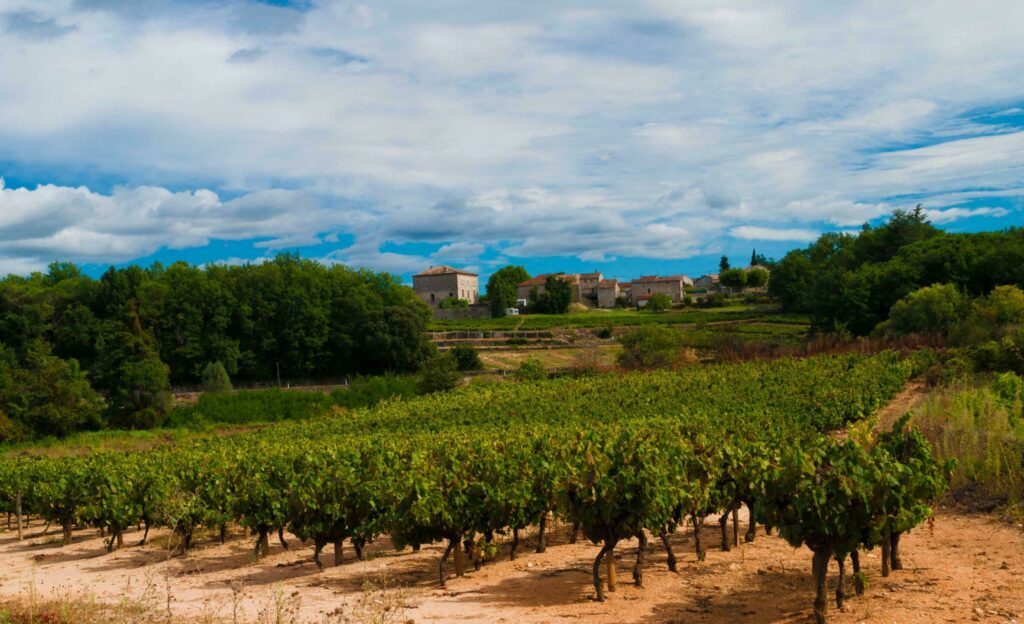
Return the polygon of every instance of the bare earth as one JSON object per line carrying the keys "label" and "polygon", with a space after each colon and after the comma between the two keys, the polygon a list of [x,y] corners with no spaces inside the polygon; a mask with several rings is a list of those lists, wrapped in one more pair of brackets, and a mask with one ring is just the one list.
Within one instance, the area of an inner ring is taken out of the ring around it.
{"label": "bare earth", "polygon": [[[721,553],[717,527],[709,522],[703,535],[709,550],[706,562],[696,563],[689,530],[673,537],[680,564],[678,573],[667,572],[664,551],[651,545],[644,570],[644,588],[633,587],[631,573],[637,542],[626,543],[617,550],[619,586],[605,603],[594,602],[589,569],[598,548],[588,543],[567,544],[565,527],[556,529],[546,554],[535,554],[528,540],[516,561],[509,561],[507,544],[480,571],[449,579],[446,591],[438,588],[436,567],[441,547],[426,547],[419,553],[397,553],[385,543],[372,545],[368,560],[356,561],[349,547],[343,564],[318,573],[310,558],[312,549],[293,541],[291,552],[275,544],[270,557],[257,563],[252,560],[249,540],[239,535],[223,546],[215,542],[200,545],[189,556],[166,559],[166,552],[158,543],[107,554],[95,532],[80,536],[66,549],[52,543],[56,536],[36,537],[19,544],[11,533],[0,534],[0,598],[24,597],[31,585],[40,597],[82,593],[113,603],[127,596],[149,600],[166,612],[168,602],[176,620],[232,618],[235,608],[243,622],[284,603],[304,621],[317,622],[346,613],[364,596],[363,587],[386,576],[405,605],[404,619],[419,622],[512,622],[519,624],[578,620],[597,623],[742,622],[754,624],[810,621],[809,550],[790,548],[783,540],[760,533],[755,542]],[[904,538],[904,570],[881,579],[879,553],[867,553],[863,558],[869,579],[866,596],[850,598],[844,614],[831,607],[831,621],[838,623],[1012,622],[1024,616],[1024,532],[993,517],[940,510],[932,527],[925,525]],[[133,532],[129,544],[141,537]]]}

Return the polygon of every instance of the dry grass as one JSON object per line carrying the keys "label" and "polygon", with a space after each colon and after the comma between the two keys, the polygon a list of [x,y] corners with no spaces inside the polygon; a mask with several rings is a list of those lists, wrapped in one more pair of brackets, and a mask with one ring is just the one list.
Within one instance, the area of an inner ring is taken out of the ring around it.
{"label": "dry grass", "polygon": [[60,592],[57,597],[40,597],[33,581],[18,599],[0,602],[0,624],[415,624],[407,615],[407,596],[405,590],[384,576],[366,582],[352,605],[312,619],[302,616],[301,595],[297,592],[286,593],[282,586],[277,586],[269,600],[258,606],[254,617],[246,614],[247,597],[242,583],[232,584],[232,599],[230,604],[206,604],[199,615],[184,617],[176,615],[174,592],[169,580],[161,587],[150,578],[141,592],[132,598],[125,598],[115,603],[99,601],[94,595],[75,591]]}
{"label": "dry grass", "polygon": [[929,395],[915,413],[914,422],[931,442],[936,454],[941,460],[956,459],[957,465],[951,476],[951,486],[954,492],[954,497],[973,506],[985,509],[1008,503],[1012,505],[1024,502],[1024,427],[1019,400],[1006,400],[985,383],[980,385],[966,384],[940,389]]}

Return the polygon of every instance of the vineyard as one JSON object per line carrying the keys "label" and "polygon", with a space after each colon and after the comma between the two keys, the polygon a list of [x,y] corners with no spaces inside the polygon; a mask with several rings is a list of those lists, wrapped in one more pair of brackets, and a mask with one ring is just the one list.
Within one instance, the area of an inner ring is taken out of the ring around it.
{"label": "vineyard", "polygon": [[[135,527],[170,529],[179,553],[192,548],[197,535],[212,532],[224,540],[231,525],[248,529],[254,559],[266,556],[273,538],[286,545],[285,530],[311,544],[316,565],[323,570],[323,550],[331,546],[338,564],[347,540],[361,559],[366,545],[386,535],[399,548],[442,542],[446,547],[436,569],[441,587],[449,580],[449,562],[460,576],[468,563],[478,567],[494,557],[496,535],[511,537],[510,558],[516,558],[520,532],[538,526],[537,552],[545,549],[545,527],[554,517],[597,546],[591,575],[597,601],[616,589],[613,550],[630,539],[640,543],[632,581],[643,586],[643,547],[650,538],[664,545],[671,569],[682,556],[705,558],[701,532],[705,517],[718,516],[724,550],[741,539],[754,540],[758,524],[812,553],[815,618],[826,621],[825,576],[833,559],[840,571],[836,603],[844,604],[848,576],[857,595],[864,591],[860,552],[879,547],[884,574],[901,567],[900,536],[930,516],[930,503],[944,490],[946,467],[937,465],[926,442],[903,421],[869,445],[833,433],[884,405],[917,369],[916,361],[888,352],[873,356],[851,355],[699,367],[684,370],[481,386],[298,422],[284,422],[246,433],[148,450],[63,457],[20,457],[0,462],[0,505],[21,517],[30,515],[62,528],[65,545],[79,527],[102,529],[108,551],[128,546],[124,533]],[[671,552],[670,535],[681,530],[694,531],[693,555]],[[738,513],[745,506],[750,524],[741,538]]]}

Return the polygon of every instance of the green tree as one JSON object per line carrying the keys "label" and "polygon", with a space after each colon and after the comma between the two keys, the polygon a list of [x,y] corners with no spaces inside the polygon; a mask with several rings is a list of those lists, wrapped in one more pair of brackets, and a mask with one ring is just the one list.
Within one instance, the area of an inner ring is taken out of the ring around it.
{"label": "green tree", "polygon": [[738,269],[728,269],[720,274],[719,278],[721,284],[735,291],[740,292],[746,287],[748,275],[746,270]]}
{"label": "green tree", "polygon": [[419,388],[421,393],[426,394],[450,390],[458,387],[462,379],[455,357],[449,353],[439,353],[425,363],[420,373]]}
{"label": "green tree", "polygon": [[754,268],[746,271],[746,282],[748,287],[757,288],[765,286],[768,282],[769,278],[769,272],[760,268]]}
{"label": "green tree", "polygon": [[102,397],[92,389],[86,376],[75,360],[63,360],[52,355],[48,344],[40,340],[35,340],[30,347],[25,362],[12,370],[8,368],[13,361],[9,358],[4,362],[0,361],[0,368],[5,368],[7,372],[0,372],[0,411],[15,423],[14,429],[24,431],[35,436],[65,436],[84,427],[97,428],[101,423],[101,414],[105,406]]}
{"label": "green tree", "polygon": [[654,324],[640,326],[618,338],[623,348],[618,357],[620,365],[629,369],[648,369],[672,366],[678,360],[679,350],[682,345],[682,337],[679,332],[669,327]]}
{"label": "green tree", "polygon": [[463,371],[469,371],[482,370],[484,366],[477,351],[472,345],[464,344],[459,344],[451,349],[451,353],[456,361],[458,370]]}
{"label": "green tree", "polygon": [[997,286],[983,301],[979,302],[979,307],[987,313],[995,323],[1003,325],[1024,323],[1024,292],[1019,287],[1011,285]]}
{"label": "green tree", "polygon": [[943,284],[921,288],[911,293],[893,305],[889,315],[889,328],[897,334],[923,333],[948,333],[964,316],[967,309],[967,301],[962,293],[952,284]]}
{"label": "green tree", "polygon": [[224,366],[220,361],[215,361],[207,364],[203,371],[201,387],[202,391],[207,393],[230,392],[232,389],[232,384],[229,376]]}
{"label": "green tree", "polygon": [[654,293],[648,300],[646,307],[650,312],[664,312],[670,309],[672,304],[671,299],[667,294],[661,293]]}
{"label": "green tree", "polygon": [[536,289],[530,294],[533,299],[532,307],[536,312],[544,314],[565,314],[571,302],[571,286],[565,274],[555,274],[547,277],[543,293],[536,294]]}
{"label": "green tree", "polygon": [[109,406],[107,419],[117,427],[136,429],[157,426],[171,409],[169,368],[159,359],[152,336],[143,330],[136,314],[132,313],[127,324],[114,321],[107,322],[98,339],[97,350],[99,354],[95,374],[98,386],[105,390]]}
{"label": "green tree", "polygon": [[724,273],[730,269],[730,265],[728,257],[724,255],[722,255],[719,262],[719,274]]}
{"label": "green tree", "polygon": [[491,307],[492,317],[497,318],[504,317],[506,309],[515,306],[518,284],[530,279],[530,275],[523,266],[508,265],[498,270],[489,277],[487,284],[487,298]]}

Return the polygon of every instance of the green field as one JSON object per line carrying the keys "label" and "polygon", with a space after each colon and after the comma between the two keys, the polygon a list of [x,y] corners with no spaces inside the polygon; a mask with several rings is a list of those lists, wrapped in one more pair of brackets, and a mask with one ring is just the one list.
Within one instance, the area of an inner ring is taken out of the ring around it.
{"label": "green field", "polygon": [[774,306],[748,305],[735,305],[719,308],[674,310],[663,313],[657,313],[633,310],[594,310],[584,313],[557,315],[543,315],[539,314],[500,318],[448,320],[433,320],[428,325],[428,331],[464,330],[468,331],[519,330],[523,331],[568,328],[594,328],[651,324],[695,324],[767,318],[771,317],[772,322],[779,322],[808,325],[810,320],[804,315],[794,315],[776,314],[777,310]]}

